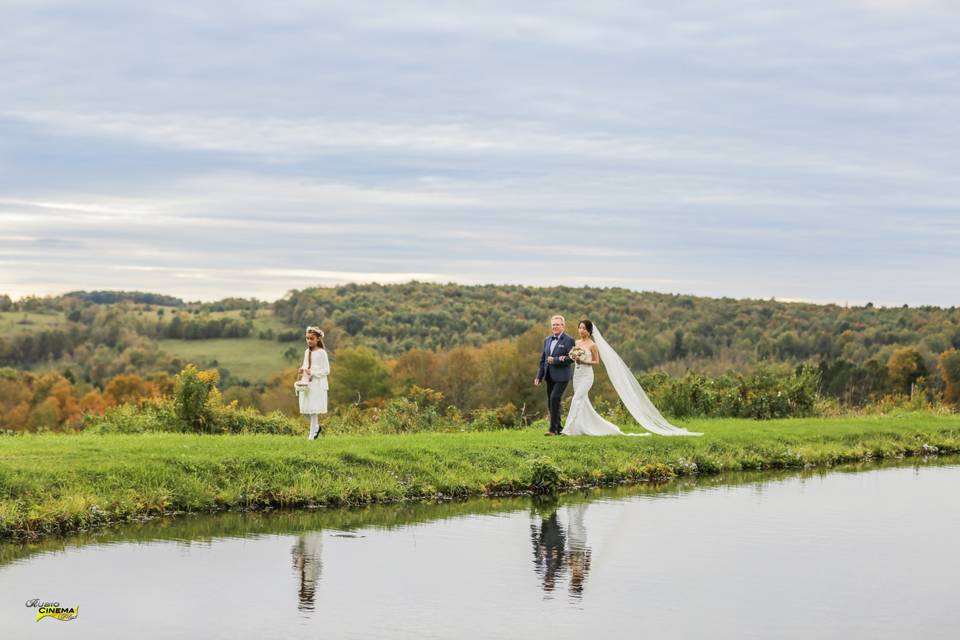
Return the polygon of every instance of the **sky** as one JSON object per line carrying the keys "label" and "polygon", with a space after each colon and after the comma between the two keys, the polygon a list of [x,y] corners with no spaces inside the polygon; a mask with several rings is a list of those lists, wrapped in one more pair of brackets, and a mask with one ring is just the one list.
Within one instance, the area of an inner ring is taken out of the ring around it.
{"label": "sky", "polygon": [[952,306],[960,302],[960,3],[950,0],[735,0],[487,2],[166,2],[0,0],[0,292],[16,297],[99,289],[154,291],[199,301],[238,296],[275,300],[292,289],[349,282],[443,282],[616,287],[700,295],[860,304]]}

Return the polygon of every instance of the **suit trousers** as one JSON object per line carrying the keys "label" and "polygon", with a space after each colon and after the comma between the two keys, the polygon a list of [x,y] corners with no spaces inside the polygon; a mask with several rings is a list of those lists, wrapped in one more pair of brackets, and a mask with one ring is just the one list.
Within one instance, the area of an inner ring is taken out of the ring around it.
{"label": "suit trousers", "polygon": [[547,384],[548,406],[550,418],[550,424],[549,431],[558,434],[562,431],[561,414],[561,402],[562,396],[568,384],[567,381],[553,381],[548,374],[546,380]]}

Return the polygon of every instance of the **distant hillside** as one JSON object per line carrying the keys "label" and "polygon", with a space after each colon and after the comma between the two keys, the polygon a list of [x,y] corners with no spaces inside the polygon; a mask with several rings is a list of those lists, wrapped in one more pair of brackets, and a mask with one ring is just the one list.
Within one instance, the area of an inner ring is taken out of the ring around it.
{"label": "distant hillside", "polygon": [[761,360],[793,361],[845,359],[858,364],[874,358],[884,362],[897,347],[914,346],[932,364],[936,355],[951,347],[960,347],[960,309],[931,307],[901,308],[850,307],[639,292],[618,288],[595,288],[439,285],[414,282],[396,285],[352,285],[296,291],[273,305],[278,318],[292,325],[320,324],[354,344],[368,345],[388,356],[419,348],[441,350],[461,346],[476,346],[498,339],[515,337],[538,325],[546,335],[549,315],[559,313],[568,317],[568,332],[573,333],[580,318],[592,318],[633,367],[643,369],[673,364],[695,368],[715,364],[737,367]]}
{"label": "distant hillside", "polygon": [[295,291],[272,305],[252,299],[232,298],[213,303],[187,303],[169,296],[137,292],[79,292],[65,296],[25,299],[15,302],[0,295],[0,366],[70,370],[94,385],[117,373],[175,372],[185,360],[229,370],[237,381],[262,381],[296,361],[302,348],[302,328],[315,323],[325,328],[332,349],[366,345],[386,360],[417,349],[440,351],[518,337],[530,330],[546,335],[549,316],[557,312],[569,318],[568,332],[575,333],[578,319],[592,318],[635,370],[663,369],[676,375],[689,369],[714,374],[731,369],[745,371],[762,362],[843,364],[843,376],[856,378],[867,363],[885,367],[895,350],[910,346],[925,366],[917,371],[935,374],[938,355],[960,345],[960,309],[931,307],[903,308],[846,307],[757,300],[722,299],[603,288],[439,285],[413,282],[395,285],[352,285]]}

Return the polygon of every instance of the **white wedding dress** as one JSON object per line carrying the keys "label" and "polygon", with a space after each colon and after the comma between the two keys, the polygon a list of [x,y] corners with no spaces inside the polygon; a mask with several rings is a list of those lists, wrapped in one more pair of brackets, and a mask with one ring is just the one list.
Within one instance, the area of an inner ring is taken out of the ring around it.
{"label": "white wedding dress", "polygon": [[[572,381],[574,393],[562,433],[564,435],[591,435],[595,436],[616,435],[649,436],[649,433],[635,433],[627,434],[598,414],[593,407],[588,394],[593,385],[595,377],[593,366],[586,364],[576,364]],[[580,362],[588,363],[592,361],[592,354],[588,349]]]}
{"label": "white wedding dress", "polygon": [[[643,389],[628,367],[602,336],[595,324],[592,337],[597,345],[601,361],[605,368],[611,383],[624,405],[640,426],[650,432],[666,436],[699,436],[703,433],[692,432],[669,423],[650,401]],[[574,394],[562,434],[567,435],[591,435],[595,436],[610,435],[647,436],[651,433],[633,434],[623,433],[618,427],[601,417],[593,407],[588,394],[594,382],[594,365],[576,365],[573,377]],[[592,353],[587,349],[582,362],[592,362]]]}

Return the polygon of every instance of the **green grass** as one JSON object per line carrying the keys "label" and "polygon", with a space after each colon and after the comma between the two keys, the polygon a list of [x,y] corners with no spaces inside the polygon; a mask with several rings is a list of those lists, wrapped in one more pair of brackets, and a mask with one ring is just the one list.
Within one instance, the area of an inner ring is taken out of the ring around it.
{"label": "green grass", "polygon": [[[302,340],[282,343],[275,340],[262,340],[257,337],[260,331],[271,329],[277,333],[292,329],[279,319],[265,311],[260,311],[253,321],[253,333],[247,338],[190,340],[168,339],[157,340],[157,344],[161,350],[184,359],[200,367],[207,366],[215,360],[219,366],[227,368],[234,377],[254,383],[267,382],[286,368],[298,366],[304,345]],[[228,317],[241,318],[241,311],[210,312],[209,317],[214,318]],[[298,358],[291,360],[285,359],[283,355],[291,346],[298,352]]]}
{"label": "green grass", "polygon": [[[227,368],[233,376],[251,382],[266,382],[286,368],[299,365],[299,355],[302,356],[303,347],[302,343],[281,343],[274,340],[261,340],[255,337],[228,339],[185,340],[169,339],[159,340],[158,345],[160,349],[203,368],[215,360],[219,366]],[[286,360],[282,354],[292,346],[296,349],[298,356],[297,360]]]}
{"label": "green grass", "polygon": [[759,422],[744,420],[690,420],[685,425],[706,432],[702,438],[546,438],[537,430],[472,433],[329,437],[316,442],[294,437],[260,435],[208,436],[161,433],[134,435],[27,435],[0,439],[0,537],[27,537],[70,532],[94,526],[177,512],[207,512],[231,508],[338,506],[409,500],[460,498],[666,479],[673,477],[745,470],[823,468],[850,462],[900,458],[934,452],[960,453],[960,416],[903,415],[882,417],[786,420]]}
{"label": "green grass", "polygon": [[61,327],[66,323],[62,314],[45,314],[18,312],[0,312],[0,335],[13,335],[38,332],[47,329]]}

